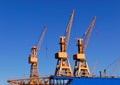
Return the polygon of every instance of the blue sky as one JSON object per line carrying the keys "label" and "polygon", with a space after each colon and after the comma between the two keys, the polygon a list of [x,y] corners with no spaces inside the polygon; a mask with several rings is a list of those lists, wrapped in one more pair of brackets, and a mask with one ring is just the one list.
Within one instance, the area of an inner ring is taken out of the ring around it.
{"label": "blue sky", "polygon": [[[30,52],[31,47],[36,44],[40,36],[43,26],[46,25],[47,27],[47,31],[40,50],[38,55],[39,63],[38,62],[39,71],[40,75],[47,75],[54,74],[55,69],[56,61],[54,57],[54,54],[59,51],[59,37],[63,35],[65,31],[72,9],[76,10],[75,11],[71,33],[69,45],[67,50],[71,64],[72,70],[74,63],[73,58],[73,54],[77,53],[76,41],[74,39],[82,36],[82,35],[88,27],[92,20],[95,15],[97,17],[91,36],[86,49],[85,52],[86,56],[91,72],[92,73],[94,65],[97,60],[96,75],[98,75],[99,70],[102,70],[110,64],[115,60],[120,58],[119,50],[120,46],[119,44],[120,42],[120,37],[119,39],[120,33],[120,1],[118,0],[84,0],[0,0],[0,57],[1,55],[0,64],[0,85],[9,85],[6,82],[7,79],[21,78],[25,77],[29,77],[30,71],[30,66],[28,63],[28,59]],[[115,75],[120,76],[120,67],[117,67],[119,68],[115,71]],[[108,69],[108,74],[111,72],[114,65],[111,65]],[[95,31],[99,31],[98,35]],[[48,50],[45,50],[47,46]]]}

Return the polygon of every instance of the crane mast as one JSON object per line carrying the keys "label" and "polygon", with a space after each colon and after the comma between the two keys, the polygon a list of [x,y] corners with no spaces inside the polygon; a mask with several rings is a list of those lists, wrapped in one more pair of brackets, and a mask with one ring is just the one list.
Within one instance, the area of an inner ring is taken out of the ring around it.
{"label": "crane mast", "polygon": [[[92,29],[94,25],[96,18],[96,16],[95,16],[92,21],[86,32],[84,33],[85,37],[83,40],[83,38],[79,38],[78,41],[78,45],[77,43],[78,49],[78,53],[73,55],[73,59],[75,60],[74,71],[74,76],[81,77],[90,77],[90,71],[86,60],[84,52],[87,45],[88,41],[90,37],[90,35],[92,31]],[[83,42],[84,40],[84,44]]]}
{"label": "crane mast", "polygon": [[31,64],[30,75],[31,80],[30,78],[30,84],[34,83],[33,82],[37,84],[40,84],[40,80],[39,79],[35,79],[35,78],[39,78],[40,76],[38,70],[38,63],[37,65],[38,61],[37,54],[40,49],[41,44],[46,31],[46,26],[44,26],[44,28],[39,40],[36,46],[33,46],[31,49],[31,53],[29,57],[29,64]]}
{"label": "crane mast", "polygon": [[69,22],[65,32],[65,35],[60,37],[60,44],[59,42],[60,46],[60,52],[59,52],[55,54],[55,58],[57,59],[57,63],[55,71],[55,75],[58,76],[72,76],[73,75],[69,60],[68,61],[68,56],[66,51],[69,41],[70,33],[73,19],[74,14],[74,10],[72,10],[72,14],[71,14]]}

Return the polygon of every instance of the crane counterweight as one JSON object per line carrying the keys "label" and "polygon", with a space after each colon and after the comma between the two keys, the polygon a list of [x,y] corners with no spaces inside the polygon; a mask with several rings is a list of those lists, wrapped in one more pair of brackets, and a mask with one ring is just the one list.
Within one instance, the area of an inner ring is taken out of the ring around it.
{"label": "crane counterweight", "polygon": [[29,59],[28,59],[30,64],[35,63],[39,62],[38,61],[38,58],[36,56],[37,47],[35,46],[34,45],[31,49],[31,55],[30,53]]}

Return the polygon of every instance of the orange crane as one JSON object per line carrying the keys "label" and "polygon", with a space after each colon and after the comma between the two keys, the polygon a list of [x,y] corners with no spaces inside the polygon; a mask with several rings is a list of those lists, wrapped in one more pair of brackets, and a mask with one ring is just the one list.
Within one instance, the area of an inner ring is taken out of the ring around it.
{"label": "orange crane", "polygon": [[78,41],[78,46],[77,44],[78,48],[78,53],[73,55],[73,59],[75,60],[74,71],[74,76],[83,77],[90,77],[90,73],[89,69],[85,56],[84,52],[86,47],[88,43],[88,41],[90,37],[90,35],[92,31],[92,29],[94,25],[96,18],[96,16],[94,16],[94,17],[86,32],[85,32],[83,37],[85,38],[79,38]]}
{"label": "orange crane", "polygon": [[56,57],[57,61],[55,72],[55,75],[58,76],[69,76],[73,75],[71,68],[70,63],[68,59],[68,56],[66,51],[69,41],[70,33],[73,19],[74,14],[74,10],[72,10],[72,14],[71,14],[69,22],[65,32],[65,35],[60,37],[60,44],[59,42],[60,46],[60,52],[59,52],[55,54],[55,59]]}
{"label": "orange crane", "polygon": [[40,49],[43,39],[44,36],[46,31],[46,26],[44,26],[44,28],[39,40],[38,41],[37,45],[32,47],[31,49],[31,53],[29,57],[29,62],[31,65],[30,74],[30,78],[33,78],[30,80],[30,84],[34,83],[35,82],[37,83],[35,84],[40,84],[40,83],[39,79],[34,79],[40,77],[39,73],[38,72],[38,63],[37,65],[38,61],[38,58],[36,57],[38,52]]}
{"label": "orange crane", "polygon": [[46,30],[46,26],[44,26],[43,31],[41,35],[39,40],[38,41],[37,45],[32,47],[31,49],[31,53],[29,57],[29,62],[31,65],[30,74],[30,78],[24,78],[12,80],[12,79],[6,81],[12,85],[43,85],[44,84],[43,80],[41,83],[41,80],[42,76],[41,78],[38,72],[38,63],[37,65],[38,61],[38,58],[36,57],[38,52],[39,51],[44,37]]}

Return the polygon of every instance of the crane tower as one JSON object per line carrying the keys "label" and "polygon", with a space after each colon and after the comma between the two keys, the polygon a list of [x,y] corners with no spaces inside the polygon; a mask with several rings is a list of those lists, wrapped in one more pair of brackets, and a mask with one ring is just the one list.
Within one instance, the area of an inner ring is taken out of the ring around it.
{"label": "crane tower", "polygon": [[38,70],[38,63],[37,65],[38,61],[38,58],[36,57],[38,52],[40,49],[41,44],[46,31],[46,26],[44,26],[44,28],[39,40],[36,46],[33,46],[31,49],[31,53],[28,60],[29,60],[29,64],[31,64],[30,75],[30,84],[34,84],[33,83],[38,85],[39,83],[40,85],[40,80],[38,79],[40,76]]}
{"label": "crane tower", "polygon": [[55,58],[57,59],[57,63],[55,71],[55,75],[58,76],[72,76],[73,74],[71,68],[70,63],[68,59],[68,56],[66,50],[68,45],[70,34],[72,23],[74,14],[74,10],[72,10],[72,14],[71,14],[69,22],[65,32],[65,36],[61,36],[60,39],[60,44],[59,42],[60,46],[60,52],[59,52],[55,54]]}
{"label": "crane tower", "polygon": [[40,77],[40,76],[38,72],[38,63],[37,65],[38,61],[37,54],[40,49],[42,42],[44,36],[46,31],[46,26],[44,26],[44,28],[39,40],[38,41],[37,45],[33,46],[31,49],[31,53],[28,59],[30,64],[31,64],[30,74],[30,78],[26,78],[14,79],[15,80],[11,79],[6,81],[12,85],[45,85],[44,80],[41,80],[45,78]]}
{"label": "crane tower", "polygon": [[[90,77],[90,72],[87,61],[86,60],[84,52],[87,45],[88,41],[90,37],[90,35],[92,31],[92,29],[94,25],[96,18],[96,16],[95,16],[92,21],[86,32],[84,34],[85,39],[81,38],[78,39],[78,45],[77,43],[78,49],[78,53],[73,55],[73,59],[75,60],[74,71],[74,76],[81,77]],[[84,44],[83,42],[84,40]]]}

